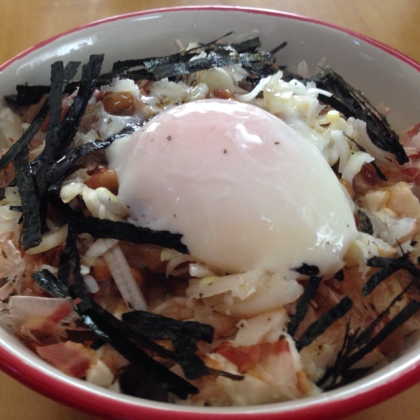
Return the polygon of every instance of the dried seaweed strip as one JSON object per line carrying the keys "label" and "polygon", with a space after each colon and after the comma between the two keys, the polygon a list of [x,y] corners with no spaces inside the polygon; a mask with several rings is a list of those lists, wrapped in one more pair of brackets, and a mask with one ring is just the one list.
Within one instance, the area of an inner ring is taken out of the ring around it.
{"label": "dried seaweed strip", "polygon": [[353,365],[364,357],[364,356],[372,351],[388,337],[398,328],[408,320],[413,315],[420,310],[420,302],[415,300],[410,302],[395,316],[364,346],[359,350],[348,357],[342,365],[342,371],[346,371],[348,369]]}
{"label": "dried seaweed strip", "polygon": [[164,78],[168,78],[177,76],[186,75],[196,72],[216,67],[221,67],[238,63],[239,61],[239,57],[237,53],[225,49],[219,48],[220,49],[209,51],[206,57],[190,60],[196,54],[188,54],[188,56],[184,56],[177,62],[158,64],[146,68],[151,71],[156,80],[160,80]]}
{"label": "dried seaweed strip", "polygon": [[35,185],[31,168],[29,161],[28,162],[29,151],[26,146],[23,151],[16,156],[15,161],[15,167],[16,181],[22,204],[22,229],[20,241],[22,246],[25,251],[38,245],[42,240],[41,220],[39,210],[38,198],[35,191]]}
{"label": "dried seaweed strip", "polygon": [[104,320],[99,314],[91,309],[82,314],[82,318],[86,324],[92,328],[95,332],[100,332],[101,337],[111,344],[119,353],[134,365],[140,369],[145,375],[159,383],[167,390],[172,393],[185,400],[189,395],[198,393],[198,389],[194,386],[157,362],[129,340],[115,328]]}
{"label": "dried seaweed strip", "polygon": [[367,265],[371,267],[381,268],[396,267],[400,269],[404,269],[414,276],[420,277],[420,269],[416,267],[414,263],[407,259],[408,254],[404,254],[401,258],[391,258],[375,256],[367,260]]}
{"label": "dried seaweed strip", "polygon": [[[378,166],[375,161],[371,161],[373,162],[369,162],[369,163],[374,169],[379,178],[384,181],[387,181],[387,179],[383,172],[382,172]],[[363,147],[351,137],[344,133],[343,133],[345,136],[346,137],[355,144],[360,151],[367,153],[367,150]]]}
{"label": "dried seaweed strip", "polygon": [[69,150],[56,162],[51,165],[46,176],[47,180],[50,184],[49,191],[57,191],[59,190],[67,172],[77,160],[95,151],[103,149],[109,146],[115,141],[130,135],[136,131],[137,127],[133,125],[128,125],[119,132],[109,137],[105,140],[101,141],[90,142]]}
{"label": "dried seaweed strip", "polygon": [[32,86],[28,85],[17,85],[16,88],[17,93],[16,98],[16,106],[20,106],[23,107],[33,105],[39,103],[44,95],[49,94],[50,90],[50,87],[45,85],[36,85]]}
{"label": "dried seaweed strip", "polygon": [[[235,32],[233,31],[229,31],[229,32],[205,44],[201,44],[199,45],[206,47],[204,46],[219,45],[223,45],[225,44],[221,43],[218,42],[225,38],[233,34]],[[192,51],[194,50],[190,50],[188,51]],[[183,53],[183,51],[180,52]]]}
{"label": "dried seaweed strip", "polygon": [[362,290],[362,294],[365,296],[369,295],[381,282],[385,280],[397,271],[400,270],[400,266],[395,265],[390,267],[384,268],[380,270],[371,276],[367,281],[364,286]]}
{"label": "dried seaweed strip", "polygon": [[222,371],[220,370],[207,367],[209,373],[218,376],[220,376],[228,378],[232,380],[236,380],[236,381],[245,379],[245,376],[235,374],[229,373],[231,372]]}
{"label": "dried seaweed strip", "polygon": [[347,296],[325,313],[321,315],[321,317],[310,325],[300,337],[296,344],[296,348],[300,350],[310,344],[337,320],[343,317],[351,308],[353,303],[351,299]]}
{"label": "dried seaweed strip", "polygon": [[[51,65],[51,87],[48,100],[50,105],[49,121],[45,137],[45,144],[44,149],[40,157],[44,156],[49,157],[54,149],[60,125],[60,121],[62,109],[62,91],[64,80],[64,67],[62,61],[57,61]],[[43,163],[45,164],[38,165],[35,175],[35,181],[39,202],[42,232],[46,231],[47,194],[47,182],[45,176],[47,169],[48,159]],[[38,160],[41,162],[42,158]]]}
{"label": "dried seaweed strip", "polygon": [[55,160],[59,159],[67,150],[76,133],[81,120],[85,112],[88,103],[94,91],[99,77],[104,55],[92,55],[87,64],[83,65],[80,85],[78,93],[74,101],[63,120],[58,135],[59,143],[56,148],[53,158]]}
{"label": "dried seaweed strip", "polygon": [[[164,357],[175,360],[175,356],[173,352],[164,348],[148,338],[142,332],[132,328],[128,325],[123,323],[99,305],[88,297],[85,300],[89,300],[89,305],[82,307],[79,303],[75,309],[81,315],[91,309],[107,323],[112,326],[125,336],[133,338],[150,350]],[[52,273],[44,269],[33,274],[32,276],[40,286],[54,297],[65,298],[72,296],[73,298],[77,297],[81,298],[76,287],[70,289],[68,285],[68,278],[64,279],[59,277],[55,277]],[[67,247],[67,252],[62,253],[62,257],[60,260],[59,271],[65,272],[69,274],[75,265],[74,258],[74,247]],[[69,258],[73,261],[72,265],[68,263],[67,258]],[[98,331],[94,331],[101,336],[107,336]]]}
{"label": "dried seaweed strip", "polygon": [[[133,338],[146,348],[162,357],[170,359],[179,363],[188,379],[197,379],[209,373],[204,361],[195,354],[197,350],[194,337],[188,336],[188,331],[184,330],[181,334],[175,334],[155,333],[161,325],[154,327],[152,331],[145,329],[138,325],[130,325],[120,321],[108,313],[104,313],[104,309],[95,305],[95,311],[100,312],[105,319],[127,337]],[[171,338],[174,348],[173,352],[159,345],[149,338]],[[162,317],[168,322],[174,321],[169,318]],[[176,321],[181,323],[183,321]]]}
{"label": "dried seaweed strip", "polygon": [[147,228],[138,227],[130,223],[126,222],[112,221],[104,219],[100,219],[90,216],[86,217],[82,214],[75,211],[61,201],[61,199],[51,194],[49,198],[52,205],[64,216],[68,218],[73,218],[77,223],[78,234],[85,233],[91,234],[94,238],[111,238],[139,244],[151,244],[173,249],[179,252],[189,254],[188,248],[181,242],[182,234],[178,234],[167,231],[158,231]]}
{"label": "dried seaweed strip", "polygon": [[99,78],[97,83],[98,87],[106,85],[112,85],[116,77],[127,79],[138,80],[145,79],[150,80],[154,80],[153,75],[144,68],[138,69],[126,69],[119,71],[113,71],[101,74],[100,78]]}
{"label": "dried seaweed strip", "polygon": [[222,67],[240,63],[248,70],[258,74],[270,67],[275,63],[275,59],[271,54],[266,52],[246,53],[237,54],[236,52],[224,49],[213,50],[205,57],[183,62],[165,64],[154,67],[152,71],[153,75],[157,80],[178,76],[185,75],[204,70],[216,67]]}
{"label": "dried seaweed strip", "polygon": [[51,65],[51,86],[49,98],[50,104],[50,117],[45,139],[45,144],[44,153],[49,154],[54,146],[55,140],[59,131],[62,108],[62,99],[61,95],[64,82],[64,66],[62,61],[58,61]]}
{"label": "dried seaweed strip", "polygon": [[[106,310],[98,311],[99,305],[95,305],[91,308],[83,311],[80,309],[80,305],[76,305],[75,309],[79,314],[86,325],[100,337],[111,345],[117,351],[131,363],[142,371],[145,375],[161,384],[164,388],[180,397],[185,399],[188,395],[197,393],[198,389],[157,362],[138,347],[127,339],[126,335],[109,322],[110,317],[117,319],[107,312],[108,318],[103,316]],[[41,270],[31,275],[39,284],[53,296],[65,298],[69,293],[69,288],[47,270]]]}
{"label": "dried seaweed strip", "polygon": [[[79,312],[84,312],[88,309],[92,308],[92,303],[90,298],[82,275],[80,269],[80,259],[77,246],[77,232],[74,221],[70,219],[68,226],[68,233],[65,246],[60,257],[60,261],[58,275],[59,280],[67,284],[69,283],[69,275],[72,274],[74,287],[74,292],[77,297],[81,299],[81,302],[77,305]],[[66,274],[68,278],[65,278]]]}
{"label": "dried seaweed strip", "polygon": [[115,222],[103,219],[97,219],[93,217],[82,217],[78,219],[78,233],[88,233],[97,238],[112,238],[134,243],[146,243],[174,249],[182,253],[188,253],[187,247],[181,242],[182,234],[176,234],[166,231],[155,231],[148,228],[141,228],[125,222]]}
{"label": "dried seaweed strip", "polygon": [[378,285],[393,274],[402,269],[406,270],[415,277],[420,278],[420,270],[410,261],[404,256],[398,259],[379,257],[376,256],[371,258],[367,261],[367,265],[371,267],[382,268],[370,277],[365,284],[362,290],[362,294],[366,296],[372,292],[375,288]]}
{"label": "dried seaweed strip", "polygon": [[290,320],[287,326],[287,330],[289,334],[293,337],[295,335],[300,324],[303,320],[308,312],[311,301],[313,300],[315,296],[321,281],[322,277],[314,276],[309,278],[309,282],[302,295],[299,299],[296,304],[296,310],[294,315],[292,315]]}
{"label": "dried seaweed strip", "polygon": [[366,233],[370,235],[373,235],[373,227],[371,222],[369,218],[366,213],[359,209],[357,212],[358,218],[359,216],[359,220],[358,231]]}
{"label": "dried seaweed strip", "polygon": [[197,341],[202,340],[209,343],[213,341],[214,328],[209,325],[193,321],[181,321],[174,319],[165,317],[161,315],[145,311],[136,310],[125,313],[122,317],[124,321],[135,325],[140,328],[145,335],[155,338],[169,339],[173,339],[181,335],[185,334]]}
{"label": "dried seaweed strip", "polygon": [[[143,311],[134,311],[123,314],[124,322],[128,319],[133,322],[126,323],[119,320],[112,315],[93,301],[92,300],[93,310],[96,312],[107,322],[112,325],[127,337],[130,337],[139,342],[144,347],[160,356],[173,360],[179,363],[183,369],[188,379],[196,379],[206,374],[211,373],[220,376],[230,377],[233,380],[240,380],[244,378],[239,375],[232,375],[227,372],[209,369],[200,358],[193,353],[197,350],[195,345],[182,346],[180,341],[173,343],[177,351],[171,351],[159,345],[149,338],[171,338],[176,340],[180,337],[185,337],[189,342],[202,340],[211,343],[213,339],[214,330],[211,326],[192,321],[181,321],[155,314]],[[170,327],[171,332],[168,332],[168,324]],[[140,318],[143,321],[138,324]],[[152,324],[156,321],[155,325]]]}
{"label": "dried seaweed strip", "polygon": [[113,64],[112,71],[113,73],[117,73],[130,68],[137,67],[145,65],[143,64],[145,60],[146,59],[132,59],[128,60],[122,60],[118,61]]}
{"label": "dried seaweed strip", "polygon": [[204,376],[209,374],[207,367],[204,362],[196,353],[198,349],[196,342],[186,335],[180,335],[173,339],[172,338],[172,342],[177,361],[181,366],[186,378],[191,380],[200,378]]}
{"label": "dried seaweed strip", "polygon": [[[16,88],[17,94],[6,96],[5,99],[14,106],[19,107],[25,107],[39,103],[43,96],[50,93],[52,87],[48,85],[29,85],[25,84],[23,85],[17,85]],[[71,94],[78,86],[79,82],[70,83],[77,71],[81,63],[80,62],[70,61],[66,66],[64,77],[65,84],[63,87],[63,93]]]}
{"label": "dried seaweed strip", "polygon": [[0,159],[0,170],[4,169],[8,164],[15,160],[18,155],[25,149],[37,133],[41,127],[48,113],[49,109],[49,103],[48,99],[47,99],[30,125],[22,135],[7,151]]}
{"label": "dried seaweed strip", "polygon": [[319,269],[318,267],[314,265],[310,265],[305,263],[303,263],[300,267],[294,268],[292,270],[299,273],[300,274],[310,276],[315,276],[319,274]]}
{"label": "dried seaweed strip", "polygon": [[58,281],[68,286],[71,274],[75,267],[76,254],[78,254],[77,248],[73,247],[73,242],[75,242],[77,233],[72,224],[69,223],[69,227],[67,236],[65,245],[60,255],[60,258],[57,275]]}
{"label": "dried seaweed strip", "polygon": [[413,278],[404,288],[400,293],[395,296],[389,304],[387,308],[380,313],[369,325],[369,326],[359,333],[355,335],[352,341],[352,347],[348,349],[353,351],[353,350],[361,347],[367,343],[372,337],[375,330],[380,323],[384,318],[390,311],[396,303],[402,300],[404,296],[412,286],[418,282],[418,278]]}
{"label": "dried seaweed strip", "polygon": [[77,61],[69,61],[66,65],[64,69],[64,78],[63,93],[72,93],[76,88],[79,84],[79,82],[75,82],[71,83],[75,75],[81,64],[81,62]]}
{"label": "dried seaweed strip", "polygon": [[[10,104],[15,107],[24,107],[36,104],[40,102],[44,95],[48,95],[50,92],[50,85],[16,85],[17,95],[9,95],[5,96],[6,101]],[[66,78],[64,79],[68,81],[63,89],[63,93],[70,94],[76,90],[79,85],[79,82],[74,82],[68,83],[72,80],[72,76],[70,79]],[[80,65],[80,62],[68,62],[71,64],[71,68],[76,65]]]}
{"label": "dried seaweed strip", "polygon": [[202,340],[211,343],[213,340],[214,330],[211,326],[192,321],[181,321],[144,311],[133,311],[125,313],[122,317],[124,321],[134,325],[133,327],[149,337],[166,339],[170,339],[174,347],[174,351],[176,359],[181,366],[185,374],[188,379],[197,379],[209,373],[208,369],[202,359],[195,354],[198,349],[196,342]]}
{"label": "dried seaweed strip", "polygon": [[281,44],[270,51],[271,55],[273,55],[273,56],[279,51],[287,46],[289,44],[285,41],[282,43]]}
{"label": "dried seaweed strip", "polygon": [[256,49],[261,47],[262,46],[261,41],[259,37],[256,37],[237,43],[230,44],[231,47],[235,49],[238,53],[255,51]]}
{"label": "dried seaweed strip", "polygon": [[150,338],[145,332],[140,329],[133,326],[125,323],[121,321],[114,316],[92,300],[92,310],[102,317],[105,321],[121,332],[124,336],[132,338],[138,342],[143,346],[149,350],[163,357],[176,361],[176,356],[173,352],[161,346],[152,340]]}
{"label": "dried seaweed strip", "polygon": [[[244,66],[256,73],[260,72],[273,64],[276,61],[271,53],[263,52],[257,52],[256,49],[261,46],[260,38],[256,37],[245,41],[228,46],[221,44],[216,40],[187,51],[182,51],[178,53],[162,57],[153,57],[149,58],[120,61],[114,63],[112,71],[104,76],[107,81],[118,75],[126,77],[131,74],[134,79],[141,78],[150,78],[150,74],[154,80],[160,80],[164,78],[172,78],[216,67],[222,67],[242,62]],[[197,54],[204,52],[207,56],[197,58]],[[287,45],[283,43],[275,52]],[[224,38],[232,33],[228,33],[219,39]]]}
{"label": "dried seaweed strip", "polygon": [[53,297],[65,299],[69,296],[69,290],[68,286],[54,276],[49,270],[45,269],[41,269],[31,275],[34,280],[46,291]]}
{"label": "dried seaweed strip", "polygon": [[398,163],[401,164],[408,162],[408,158],[399,140],[398,136],[389,124],[385,116],[378,111],[369,101],[364,95],[356,90],[351,86],[340,76],[327,66],[322,70],[320,74],[312,78],[319,88],[325,89],[334,95],[330,97],[320,94],[318,99],[336,109],[346,117],[354,117],[365,121],[367,132],[372,142],[381,149],[394,155]]}
{"label": "dried seaweed strip", "polygon": [[344,275],[344,271],[345,270],[341,269],[339,271],[335,273],[334,278],[335,279],[340,282],[344,280],[345,276]]}
{"label": "dried seaweed strip", "polygon": [[259,73],[265,69],[272,66],[276,61],[271,53],[262,51],[263,52],[249,53],[244,53],[240,54],[240,60],[244,68],[245,68],[255,73]]}
{"label": "dried seaweed strip", "polygon": [[328,367],[325,372],[323,376],[317,381],[317,385],[321,387],[327,382],[329,378],[332,378],[332,384],[323,389],[330,389],[335,387],[335,384],[338,377],[341,376],[341,363],[349,353],[350,349],[354,349],[353,343],[355,334],[351,334],[350,319],[347,322],[343,340],[342,345],[337,355],[334,365]]}
{"label": "dried seaweed strip", "polygon": [[343,343],[334,365],[327,369],[324,375],[318,383],[321,387],[331,376],[332,380],[331,388],[335,386],[338,378],[342,377],[344,378],[348,369],[376,347],[418,310],[416,304],[409,304],[396,316],[387,324],[383,327],[381,331],[372,337],[374,332],[385,317],[399,300],[401,300],[410,288],[418,282],[418,278],[414,277],[397,296],[395,296],[386,309],[379,314],[376,319],[369,324],[364,330],[357,329],[354,333],[350,333],[350,323],[347,324],[346,331]]}

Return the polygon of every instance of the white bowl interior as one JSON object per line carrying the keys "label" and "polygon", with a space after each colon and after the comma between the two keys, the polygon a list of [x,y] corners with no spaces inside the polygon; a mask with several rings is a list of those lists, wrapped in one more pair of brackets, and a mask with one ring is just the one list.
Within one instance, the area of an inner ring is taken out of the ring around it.
{"label": "white bowl interior", "polygon": [[[391,108],[390,121],[397,132],[417,123],[420,85],[420,72],[396,56],[356,36],[317,23],[271,13],[254,12],[243,10],[206,9],[195,9],[171,11],[155,11],[151,13],[133,15],[93,25],[68,33],[27,52],[1,69],[0,78],[0,95],[13,94],[17,83],[49,84],[49,65],[58,60],[79,60],[86,62],[90,54],[105,53],[104,71],[109,70],[113,62],[125,59],[164,55],[177,52],[176,38],[186,45],[188,41],[207,42],[231,31],[240,34],[258,29],[264,50],[270,50],[286,40],[289,45],[277,54],[279,65],[288,65],[293,71],[301,60],[306,60],[310,70],[314,72],[317,64],[324,56],[327,63],[349,82],[364,92],[373,104],[384,103]],[[304,400],[269,405],[247,410],[247,414],[264,413],[284,413],[307,406],[322,404],[326,401],[338,401],[385,384],[402,375],[420,362],[420,343],[396,361],[372,375],[353,384]],[[121,399],[132,405],[169,409],[167,405],[116,394],[68,377],[42,361],[4,329],[0,329],[0,345],[29,365],[37,368],[47,381],[50,375],[88,393],[107,395],[111,399]],[[215,414],[244,412],[244,408],[206,408],[202,409],[171,406],[170,410]]]}

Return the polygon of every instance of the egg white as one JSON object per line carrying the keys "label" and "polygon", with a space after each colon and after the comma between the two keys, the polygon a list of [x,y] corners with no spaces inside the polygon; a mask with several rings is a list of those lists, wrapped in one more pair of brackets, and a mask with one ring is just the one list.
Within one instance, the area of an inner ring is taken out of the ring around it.
{"label": "egg white", "polygon": [[118,198],[126,206],[134,223],[141,226],[183,234],[182,240],[192,255],[210,266],[228,273],[244,272],[256,268],[291,276],[294,269],[305,263],[317,266],[322,274],[332,274],[343,266],[343,257],[357,232],[351,207],[344,191],[336,176],[318,149],[279,118],[253,105],[227,100],[210,99],[179,105],[161,113],[127,139],[114,143],[108,150],[109,166],[117,171],[120,184]]}

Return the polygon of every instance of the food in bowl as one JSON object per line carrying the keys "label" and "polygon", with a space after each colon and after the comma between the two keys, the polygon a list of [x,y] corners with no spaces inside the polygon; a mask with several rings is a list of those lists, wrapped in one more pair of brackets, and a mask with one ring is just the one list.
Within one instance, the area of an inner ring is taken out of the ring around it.
{"label": "food in bowl", "polygon": [[19,86],[17,98],[9,97],[10,107],[2,109],[1,129],[6,149],[2,158],[4,196],[2,200],[3,311],[0,320],[38,355],[62,371],[105,388],[154,399],[194,405],[250,405],[289,400],[314,395],[379,368],[397,356],[418,331],[418,294],[416,287],[420,206],[412,188],[418,173],[416,169],[418,126],[404,132],[399,139],[382,114],[332,70],[324,66],[311,78],[303,62],[295,74],[276,65],[272,53],[258,52],[259,40],[255,36],[227,44],[219,40],[202,45],[193,44],[168,57],[117,62],[111,72],[101,75],[102,55],[94,55],[83,67],[80,82],[72,82],[80,63],[54,63],[51,73],[51,86]]}

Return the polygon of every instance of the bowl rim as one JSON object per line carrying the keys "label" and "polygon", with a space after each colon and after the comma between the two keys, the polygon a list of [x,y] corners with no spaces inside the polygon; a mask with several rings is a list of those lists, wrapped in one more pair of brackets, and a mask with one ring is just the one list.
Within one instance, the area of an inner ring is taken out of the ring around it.
{"label": "bowl rim", "polygon": [[[310,417],[314,419],[338,418],[355,412],[381,402],[408,388],[418,382],[420,377],[420,357],[412,364],[403,365],[398,369],[386,375],[386,380],[368,384],[353,392],[338,393],[330,399],[327,394],[313,403],[311,398],[295,401],[301,407],[281,408],[276,404],[246,407],[246,411],[239,412],[242,408],[202,407],[175,406],[165,403],[157,403],[132,397],[121,401],[116,393],[114,398],[94,386],[87,388],[72,381],[61,378],[57,375],[48,377],[48,383],[43,380],[44,374],[39,367],[19,357],[18,351],[4,343],[0,336],[0,368],[10,376],[37,392],[58,402],[87,413],[105,418],[121,418],[121,412],[126,419],[137,418],[141,414],[144,418],[163,419],[169,414],[176,420],[192,420],[198,417],[209,420],[223,416],[232,420],[240,420],[244,417],[255,417],[262,420],[286,419],[305,420]],[[343,27],[317,19],[293,13],[261,8],[234,6],[210,5],[196,5],[158,8],[138,11],[108,17],[85,24],[53,36],[23,51],[0,65],[0,73],[13,63],[60,38],[64,38],[70,34],[86,29],[116,21],[145,16],[149,14],[196,11],[220,11],[259,14],[301,21],[331,28],[361,40],[391,55],[420,72],[420,64],[408,56],[385,44],[372,38]]]}
{"label": "bowl rim", "polygon": [[9,59],[0,65],[0,72],[13,63],[18,60],[46,45],[51,43],[57,39],[61,38],[84,29],[89,28],[116,21],[157,13],[179,12],[192,11],[224,11],[241,12],[253,14],[262,14],[272,16],[282,17],[316,24],[343,32],[360,39],[384,51],[397,58],[419,71],[420,71],[420,63],[403,53],[373,38],[344,27],[318,19],[294,13],[269,9],[239,6],[209,5],[193,5],[189,6],[181,6],[157,8],[138,11],[116,15],[93,21],[86,24],[80,25],[68,30],[52,36],[28,48]]}

